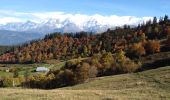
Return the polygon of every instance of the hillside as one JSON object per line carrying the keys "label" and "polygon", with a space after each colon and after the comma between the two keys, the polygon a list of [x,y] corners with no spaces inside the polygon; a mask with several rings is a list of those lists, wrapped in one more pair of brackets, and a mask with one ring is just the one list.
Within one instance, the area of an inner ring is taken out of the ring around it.
{"label": "hillside", "polygon": [[1,55],[7,52],[8,51],[9,51],[14,47],[10,46],[0,46],[0,55]]}
{"label": "hillside", "polygon": [[[150,20],[147,22],[143,24],[139,24],[139,25],[135,27],[131,27],[128,25],[124,25],[124,27],[118,27],[114,30],[109,29],[106,31],[100,34],[95,34],[91,32],[64,33],[66,34],[64,34],[56,32],[51,34],[46,35],[43,39],[32,41],[29,43],[21,45],[17,48],[13,50],[9,53],[0,56],[0,63],[27,63],[44,62],[44,60],[55,59],[63,60],[67,60],[76,58],[81,57],[90,57],[95,54],[100,53],[104,51],[108,52],[115,53],[121,50],[125,51],[127,55],[133,57],[137,57],[141,56],[155,53],[165,51],[165,49],[170,48],[169,44],[170,38],[168,40],[168,37],[170,33],[170,21],[166,15],[165,17],[161,19],[160,19],[158,23],[157,20],[156,16],[152,21]],[[26,36],[24,37],[28,37],[33,35],[27,34],[30,36]],[[166,40],[163,43],[162,40]],[[26,40],[26,38],[22,39]],[[11,38],[10,41],[12,40]]]}
{"label": "hillside", "polygon": [[63,88],[51,90],[43,90],[31,89],[11,88],[1,88],[0,91],[0,95],[4,95],[0,98],[3,100],[9,99],[7,100],[22,99],[39,100],[46,99],[51,100],[55,99],[60,100],[66,99],[73,100],[77,99],[86,100],[115,100],[130,99],[128,100],[135,99],[141,100],[146,99],[151,99],[158,100],[162,99],[167,100],[170,98],[170,93],[169,95],[170,89],[170,66],[160,68],[146,71],[137,73],[126,74],[111,76],[97,78],[90,82],[70,87]]}
{"label": "hillside", "polygon": [[142,72],[126,74],[110,76],[102,77],[97,78],[89,82],[82,84],[77,85],[75,86],[62,88],[60,89],[82,90],[86,89],[99,90],[117,90],[134,89],[148,88],[159,89],[157,90],[162,89],[166,91],[170,91],[170,72],[170,66],[165,66],[167,67],[157,68],[159,69],[154,69]]}
{"label": "hillside", "polygon": [[43,37],[43,34],[38,33],[34,32],[20,32],[16,31],[2,30],[0,28],[0,36],[1,34],[0,39],[0,45],[4,45],[2,46],[9,45],[17,45],[25,43],[32,40],[39,39]]}
{"label": "hillside", "polygon": [[[124,27],[118,27],[114,30],[108,29],[107,31],[100,34],[94,34],[90,32],[67,33],[63,34],[59,33],[55,33],[46,35],[43,39],[32,41],[28,43],[21,45],[14,49],[0,56],[0,62],[2,65],[2,67],[7,67],[2,64],[45,64],[47,60],[49,65],[52,59],[56,63],[63,61],[62,66],[54,64],[54,69],[50,69],[50,71],[46,73],[33,74],[27,75],[30,74],[26,71],[24,76],[20,77],[19,78],[19,74],[23,71],[22,68],[12,67],[10,71],[14,75],[10,77],[2,77],[1,80],[2,82],[1,87],[8,87],[13,86],[13,80],[17,81],[17,86],[30,88],[51,89],[59,88],[83,83],[92,78],[105,76],[122,74],[136,72],[160,67],[165,66],[169,66],[170,54],[170,20],[166,14],[164,18],[162,17],[158,22],[156,17],[152,20],[134,27],[130,27],[129,25],[124,25]],[[2,71],[5,71],[6,68],[2,68]],[[52,68],[47,66],[45,67]],[[5,73],[1,73],[4,75]]]}

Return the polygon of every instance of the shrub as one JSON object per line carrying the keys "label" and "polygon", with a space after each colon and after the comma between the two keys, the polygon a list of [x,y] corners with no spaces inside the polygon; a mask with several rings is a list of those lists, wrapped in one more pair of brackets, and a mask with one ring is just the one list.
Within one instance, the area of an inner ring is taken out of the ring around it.
{"label": "shrub", "polygon": [[89,78],[95,78],[96,77],[98,72],[97,67],[94,66],[90,66],[89,72],[88,75],[89,73]]}
{"label": "shrub", "polygon": [[64,69],[75,69],[77,67],[75,66],[81,63],[81,61],[79,57],[78,59],[67,61],[64,67]]}
{"label": "shrub", "polygon": [[46,75],[42,73],[38,73],[40,74],[33,75],[28,78],[28,82],[24,83],[24,87],[25,86],[33,88],[46,88],[47,79],[49,78],[46,78]]}
{"label": "shrub", "polygon": [[11,77],[4,77],[3,80],[3,86],[6,87],[13,87],[14,86],[13,81],[15,80]]}
{"label": "shrub", "polygon": [[101,61],[100,61],[102,64],[105,70],[106,69],[111,68],[111,66],[113,62],[114,59],[113,58],[112,54],[109,52],[105,53],[104,53],[101,58]]}
{"label": "shrub", "polygon": [[18,81],[17,86],[23,85],[21,84],[27,80],[22,76],[18,76],[20,77],[16,78]]}
{"label": "shrub", "polygon": [[16,71],[16,67],[11,67],[9,70],[9,72],[15,72]]}
{"label": "shrub", "polygon": [[45,87],[43,88],[49,89],[57,87],[55,85],[57,84],[53,83],[54,78],[55,80],[55,75],[52,73],[50,73],[46,75],[46,79],[47,78],[44,84],[45,84]]}
{"label": "shrub", "polygon": [[0,79],[0,87],[3,87],[3,81],[4,80]]}
{"label": "shrub", "polygon": [[98,64],[102,55],[100,54],[95,54],[91,57],[90,61],[92,65],[94,65]]}
{"label": "shrub", "polygon": [[74,72],[73,74],[72,70],[67,69],[66,68],[62,74],[61,73],[59,77],[60,79],[61,81],[62,79],[61,84],[65,86],[72,85],[75,83],[74,76]]}
{"label": "shrub", "polygon": [[127,59],[123,61],[118,64],[117,67],[119,71],[120,72],[125,73],[129,73],[134,72],[140,68],[140,64],[135,63],[135,62],[129,59]]}
{"label": "shrub", "polygon": [[117,53],[116,54],[116,61],[118,62],[122,61],[126,59],[125,52],[122,50],[121,50]]}
{"label": "shrub", "polygon": [[19,73],[17,69],[15,71],[14,69],[13,76],[15,78],[17,78],[19,75]]}
{"label": "shrub", "polygon": [[2,79],[3,83],[3,87],[12,87],[21,86],[24,81],[25,81],[24,77],[21,76],[16,78],[10,77],[5,77]]}
{"label": "shrub", "polygon": [[24,73],[24,77],[26,82],[28,81],[29,73],[27,69]]}
{"label": "shrub", "polygon": [[134,43],[129,49],[130,56],[136,57],[140,57],[144,55],[145,55],[146,51],[145,53],[145,49],[142,45],[142,43]]}
{"label": "shrub", "polygon": [[89,70],[90,66],[89,63],[84,62],[78,65],[77,66],[75,72],[76,79],[76,83],[82,83],[86,81],[89,77]]}
{"label": "shrub", "polygon": [[149,40],[146,44],[145,48],[148,53],[153,53],[151,54],[155,53],[160,52],[160,42],[156,40]]}

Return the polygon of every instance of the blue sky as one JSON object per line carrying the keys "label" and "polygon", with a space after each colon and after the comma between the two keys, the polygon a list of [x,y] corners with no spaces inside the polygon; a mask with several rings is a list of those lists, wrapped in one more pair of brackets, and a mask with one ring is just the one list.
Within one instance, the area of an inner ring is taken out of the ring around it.
{"label": "blue sky", "polygon": [[32,21],[37,23],[49,19],[53,18],[62,21],[67,19],[71,19],[72,21],[80,24],[81,23],[89,18],[94,18],[100,22],[103,23],[109,23],[110,21],[125,24],[125,23],[130,21],[130,23],[138,22],[142,20],[146,21],[154,17],[155,16],[159,18],[160,17],[164,16],[165,14],[170,15],[170,0],[59,0],[7,0],[0,0],[0,25],[3,24],[3,25],[9,23]]}
{"label": "blue sky", "polygon": [[0,10],[9,10],[19,12],[50,12],[55,11],[68,13],[75,14],[75,13],[91,15],[96,14],[100,14],[106,16],[110,15],[127,16],[136,16],[140,17],[145,16],[155,16],[160,17],[158,16],[163,16],[166,14],[170,15],[170,0],[0,0]]}

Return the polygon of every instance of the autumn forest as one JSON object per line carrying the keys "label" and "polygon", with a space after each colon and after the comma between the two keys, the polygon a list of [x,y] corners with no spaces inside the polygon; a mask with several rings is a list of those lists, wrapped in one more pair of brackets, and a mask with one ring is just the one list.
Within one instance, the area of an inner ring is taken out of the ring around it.
{"label": "autumn forest", "polygon": [[[137,26],[133,26],[125,25],[122,27],[117,27],[114,29],[109,29],[105,32],[97,34],[90,32],[66,33],[62,34],[57,32],[46,35],[43,39],[35,40],[22,44],[23,45],[14,46],[2,53],[0,57],[0,63],[4,64],[8,63],[13,64],[25,64],[44,63],[48,60],[55,59],[55,60],[66,61],[65,65],[58,70],[51,70],[46,74],[33,75],[31,76],[25,75],[22,80],[20,85],[24,87],[37,88],[49,89],[68,86],[77,84],[85,82],[96,77],[120,74],[125,73],[130,73],[144,70],[148,66],[145,62],[146,58],[151,55],[165,53],[170,51],[170,18],[166,15],[160,18],[159,22],[155,16],[152,21],[151,19],[145,23],[142,23]],[[164,56],[159,58],[164,59]],[[70,60],[75,59],[77,60]]]}

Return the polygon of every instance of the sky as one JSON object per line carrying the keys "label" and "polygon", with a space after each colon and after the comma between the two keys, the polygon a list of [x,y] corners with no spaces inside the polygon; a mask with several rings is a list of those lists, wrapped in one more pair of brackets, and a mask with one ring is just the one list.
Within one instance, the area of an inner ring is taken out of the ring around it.
{"label": "sky", "polygon": [[170,0],[0,0],[0,23],[4,24],[10,22],[19,22],[23,20],[38,20],[41,15],[47,17],[47,13],[49,18],[49,16],[51,16],[59,14],[59,15],[63,14],[64,15],[73,14],[71,15],[78,14],[92,16],[98,14],[96,15],[107,16],[105,17],[114,15],[119,16],[126,16],[147,17],[151,17],[156,16],[158,17],[166,15],[164,14],[170,15]]}

